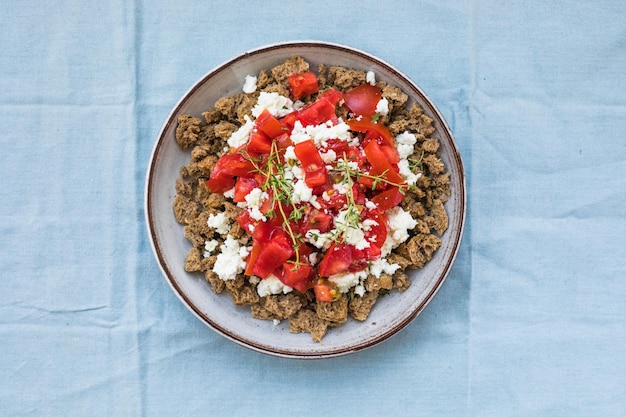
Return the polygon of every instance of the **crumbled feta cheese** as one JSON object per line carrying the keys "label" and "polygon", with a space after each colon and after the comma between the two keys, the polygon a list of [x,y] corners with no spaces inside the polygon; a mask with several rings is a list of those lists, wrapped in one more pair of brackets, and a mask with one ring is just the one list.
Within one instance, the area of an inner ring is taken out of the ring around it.
{"label": "crumbled feta cheese", "polygon": [[213,239],[211,240],[205,241],[205,248],[204,257],[206,258],[210,256],[212,252],[216,249],[219,244],[218,240]]}
{"label": "crumbled feta cheese", "polygon": [[396,136],[397,146],[398,152],[401,159],[406,159],[412,154],[414,150],[414,146],[417,141],[415,135],[407,131],[406,131]]}
{"label": "crumbled feta cheese", "polygon": [[296,155],[294,146],[289,145],[286,149],[285,147],[284,159],[286,163],[295,162],[299,161],[298,160]]}
{"label": "crumbled feta cheese", "polygon": [[247,143],[249,139],[250,134],[254,126],[254,123],[247,114],[244,118],[246,122],[236,131],[231,134],[231,137],[227,141],[228,145],[233,148],[237,148]]}
{"label": "crumbled feta cheese", "polygon": [[370,247],[370,242],[364,238],[365,236],[362,223],[359,223],[356,228],[348,223],[345,218],[348,213],[348,210],[343,210],[338,212],[334,219],[335,229],[339,231],[347,243],[354,246],[360,250]]}
{"label": "crumbled feta cheese", "polygon": [[257,291],[258,295],[262,297],[275,294],[286,294],[294,290],[289,286],[283,284],[280,279],[273,275],[270,275],[266,278],[261,280],[257,285]]}
{"label": "crumbled feta cheese", "polygon": [[228,233],[231,225],[229,220],[223,212],[216,214],[210,214],[207,220],[208,227],[215,229],[218,233],[223,235]]}
{"label": "crumbled feta cheese", "polygon": [[389,275],[393,275],[400,267],[400,265],[395,263],[391,264],[388,262],[386,258],[382,257],[375,260],[370,263],[369,268],[370,273],[376,277],[376,278],[380,278],[381,274],[384,273]]}
{"label": "crumbled feta cheese", "polygon": [[329,233],[322,233],[317,229],[311,229],[306,232],[305,237],[307,241],[319,249],[325,249],[329,248],[333,241],[333,239]]}
{"label": "crumbled feta cheese", "polygon": [[313,125],[303,126],[300,121],[296,121],[292,130],[291,137],[292,142],[295,144],[311,139],[318,148],[326,145],[326,141],[333,138],[347,141],[353,139],[350,133],[349,127],[345,122],[340,121],[335,125],[330,121],[317,125]]}
{"label": "crumbled feta cheese", "polygon": [[368,71],[366,74],[366,82],[370,84],[371,85],[375,85],[376,81],[375,77],[375,73],[372,71]]}
{"label": "crumbled feta cheese", "polygon": [[309,202],[313,195],[313,190],[306,185],[305,181],[300,180],[293,183],[293,193],[291,196],[291,202],[295,204],[302,202]]}
{"label": "crumbled feta cheese", "polygon": [[409,163],[407,159],[401,159],[398,164],[399,172],[400,174],[405,180],[409,185],[415,185],[417,181],[421,176],[421,173],[415,174],[411,171]]}
{"label": "crumbled feta cheese", "polygon": [[273,319],[273,324],[276,326],[280,324],[280,320],[276,319]]}
{"label": "crumbled feta cheese", "polygon": [[231,236],[229,234],[222,245],[220,245],[220,252],[217,256],[213,269],[220,279],[225,280],[234,280],[238,274],[242,272],[245,268],[246,264],[244,260],[250,250],[246,247],[241,247],[238,241]]}
{"label": "crumbled feta cheese", "polygon": [[333,162],[336,160],[337,156],[335,151],[331,149],[330,149],[325,152],[320,152],[320,154],[325,164],[328,164]]}
{"label": "crumbled feta cheese", "polygon": [[343,293],[347,293],[352,287],[359,285],[362,281],[366,279],[368,274],[367,270],[363,270],[352,273],[342,273],[330,276],[329,280],[333,282],[337,285],[339,292]]}
{"label": "crumbled feta cheese", "polygon": [[265,221],[268,219],[260,212],[260,208],[265,200],[269,198],[268,194],[257,187],[253,189],[244,197],[251,217],[255,220],[260,220]]}
{"label": "crumbled feta cheese", "polygon": [[369,209],[376,209],[377,207],[377,205],[373,202],[369,200],[366,200],[365,206]]}
{"label": "crumbled feta cheese", "polygon": [[235,188],[234,187],[229,190],[228,190],[223,193],[224,197],[228,198],[233,199],[234,197]]}
{"label": "crumbled feta cheese", "polygon": [[348,184],[340,183],[336,183],[338,184],[333,184],[333,189],[338,193],[343,195],[347,194],[348,190],[350,190],[350,186]]}
{"label": "crumbled feta cheese", "polygon": [[382,97],[378,102],[375,111],[381,115],[387,115],[389,111],[389,105],[388,100],[384,97]]}
{"label": "crumbled feta cheese", "polygon": [[409,235],[408,230],[412,229],[417,225],[417,221],[413,218],[409,212],[404,211],[401,207],[398,206],[387,210],[388,222],[388,230],[387,237],[381,249],[383,257],[390,253],[392,249],[396,247],[408,239]]}
{"label": "crumbled feta cheese", "polygon": [[243,92],[246,93],[252,93],[256,91],[257,87],[257,77],[255,76],[248,75],[245,77],[245,81],[243,87]]}
{"label": "crumbled feta cheese", "polygon": [[272,116],[282,117],[290,113],[294,110],[292,100],[275,92],[261,92],[256,103],[251,112],[256,119],[266,108]]}

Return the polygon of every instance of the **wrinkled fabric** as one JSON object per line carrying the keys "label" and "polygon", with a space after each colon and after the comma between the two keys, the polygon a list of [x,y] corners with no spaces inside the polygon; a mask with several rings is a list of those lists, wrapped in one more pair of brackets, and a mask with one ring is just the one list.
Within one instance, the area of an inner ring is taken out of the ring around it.
{"label": "wrinkled fabric", "polygon": [[[626,244],[626,25],[626,3],[619,1],[422,1],[278,2],[215,1],[210,3],[118,1],[104,2],[4,2],[0,16],[0,119],[2,123],[0,171],[4,186],[0,190],[0,408],[3,416],[191,416],[316,415],[559,416],[621,415],[626,407]],[[315,39],[351,45],[390,62],[418,83],[438,106],[455,134],[466,168],[468,197],[466,232],[455,265],[440,292],[419,317],[391,340],[359,353],[321,361],[287,360],[264,355],[234,344],[202,324],[180,303],[163,278],[150,249],[143,210],[145,172],[156,137],[171,108],[192,84],[212,68],[242,52],[274,42]]]}

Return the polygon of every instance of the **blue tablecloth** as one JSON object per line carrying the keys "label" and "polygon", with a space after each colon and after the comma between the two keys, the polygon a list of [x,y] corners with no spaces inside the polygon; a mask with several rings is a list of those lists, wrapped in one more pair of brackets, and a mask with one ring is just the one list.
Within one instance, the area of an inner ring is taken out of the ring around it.
{"label": "blue tablecloth", "polygon": [[[260,416],[379,415],[462,416],[619,416],[626,412],[626,6],[623,1],[453,1],[249,2],[237,0],[200,3],[163,1],[49,2],[3,0],[0,18],[0,178],[0,413],[4,416]],[[196,319],[171,292],[151,252],[144,220],[144,180],[149,156],[164,119],[183,92],[210,69],[241,52],[274,42],[313,38],[350,45],[381,57],[413,78],[435,101],[453,129],[465,162],[469,200],[465,237],[454,267],[438,296],[414,322],[391,340],[359,353],[322,361],[286,360],[258,353],[226,340]]]}

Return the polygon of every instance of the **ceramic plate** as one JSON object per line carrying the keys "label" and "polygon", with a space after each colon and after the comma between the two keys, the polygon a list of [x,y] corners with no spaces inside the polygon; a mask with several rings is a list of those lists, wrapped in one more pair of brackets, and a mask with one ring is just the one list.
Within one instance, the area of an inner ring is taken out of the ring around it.
{"label": "ceramic plate", "polygon": [[[275,44],[246,52],[211,70],[188,90],[175,106],[162,127],[153,150],[147,173],[145,211],[148,230],[155,256],[166,279],[177,296],[200,320],[217,332],[235,342],[257,351],[289,358],[324,358],[348,354],[365,349],[386,340],[409,324],[426,306],[442,285],[451,268],[461,241],[465,217],[466,192],[462,160],[451,132],[437,108],[417,85],[393,66],[365,52],[343,45],[312,41]],[[188,163],[191,154],[180,150],[175,140],[176,121],[179,115],[189,113],[198,117],[221,97],[241,91],[246,75],[256,75],[262,69],[268,69],[295,55],[302,56],[315,69],[322,63],[375,71],[377,79],[399,87],[433,119],[441,143],[440,150],[441,156],[451,176],[452,193],[445,207],[449,216],[449,228],[443,236],[442,245],[425,268],[411,272],[412,285],[403,293],[393,291],[391,295],[380,299],[365,322],[350,320],[340,327],[330,329],[321,343],[314,343],[308,333],[291,334],[286,320],[279,324],[252,318],[249,307],[236,307],[226,293],[220,295],[214,294],[202,274],[189,274],[184,269],[184,262],[191,245],[183,236],[183,227],[176,221],[172,207],[175,196],[175,181],[179,177],[180,167]]]}

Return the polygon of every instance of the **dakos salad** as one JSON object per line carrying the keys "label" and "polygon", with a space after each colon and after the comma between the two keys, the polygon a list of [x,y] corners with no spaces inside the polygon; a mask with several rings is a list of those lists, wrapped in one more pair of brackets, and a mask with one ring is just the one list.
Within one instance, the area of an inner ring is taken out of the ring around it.
{"label": "dakos salad", "polygon": [[417,105],[408,106],[406,93],[377,79],[374,72],[322,65],[314,72],[301,57],[292,57],[281,65],[244,78],[241,92],[218,100],[200,119],[192,115],[180,116],[176,137],[182,149],[191,149],[191,162],[180,170],[174,212],[192,246],[185,264],[189,272],[203,272],[215,292],[228,291],[236,305],[249,305],[253,316],[278,322],[288,319],[291,332],[308,332],[319,342],[330,327],[336,327],[350,318],[363,321],[378,299],[395,288],[401,291],[411,285],[406,269],[423,267],[439,246],[448,221],[444,205],[450,192],[449,177],[437,153],[439,144],[431,120]]}

